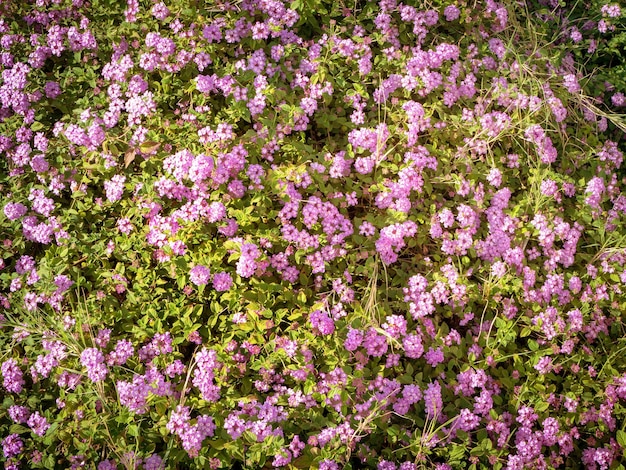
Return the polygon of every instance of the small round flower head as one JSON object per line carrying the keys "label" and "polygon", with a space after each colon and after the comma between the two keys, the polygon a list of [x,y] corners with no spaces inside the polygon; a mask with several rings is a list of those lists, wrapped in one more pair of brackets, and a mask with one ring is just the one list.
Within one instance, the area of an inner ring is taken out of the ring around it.
{"label": "small round flower head", "polygon": [[198,265],[191,269],[190,274],[190,279],[192,283],[198,286],[207,284],[209,280],[210,276],[210,269],[207,267],[202,265]]}
{"label": "small round flower head", "polygon": [[583,37],[581,33],[577,29],[573,29],[570,34],[570,38],[571,38],[573,42],[577,43],[581,41],[582,41]]}
{"label": "small round flower head", "polygon": [[29,409],[23,406],[16,405],[12,405],[8,410],[9,416],[15,423],[22,424],[26,423],[30,415]]}
{"label": "small round flower head", "polygon": [[17,363],[14,359],[9,359],[3,363],[0,369],[3,379],[3,385],[5,389],[9,392],[15,393],[19,393],[22,391],[24,384],[23,375]]}
{"label": "small round flower head", "polygon": [[611,101],[614,106],[620,107],[625,105],[626,103],[626,98],[624,94],[620,92],[613,94],[611,98]]}
{"label": "small round flower head", "polygon": [[108,374],[108,370],[105,364],[104,365],[105,359],[104,354],[99,350],[95,348],[86,348],[81,354],[80,362],[87,370],[87,374],[90,380],[94,382],[99,382],[105,379]]}
{"label": "small round flower head", "polygon": [[601,11],[603,16],[605,16],[615,18],[620,16],[621,14],[621,10],[618,4],[606,4],[601,7]]}
{"label": "small round flower head", "polygon": [[98,463],[97,470],[115,470],[117,467],[113,460],[105,460]]}
{"label": "small round flower head", "polygon": [[448,5],[444,10],[444,16],[447,22],[448,21],[454,21],[459,18],[460,14],[460,12],[459,8],[455,5]]}
{"label": "small round flower head", "polygon": [[18,434],[11,434],[2,440],[2,446],[4,455],[6,459],[13,457],[18,456],[22,451],[24,447],[23,443]]}
{"label": "small round flower head", "polygon": [[151,13],[156,19],[163,20],[169,16],[170,12],[166,5],[162,2],[155,4],[152,8]]}
{"label": "small round flower head", "polygon": [[232,278],[230,274],[226,272],[222,272],[220,273],[216,273],[213,277],[213,286],[216,291],[228,291],[232,286],[233,282]]}
{"label": "small round flower head", "polygon": [[41,416],[37,411],[31,415],[27,421],[28,426],[31,428],[33,432],[39,436],[43,436],[46,432],[50,426],[47,421],[45,417]]}
{"label": "small round flower head", "polygon": [[165,467],[162,459],[158,454],[154,454],[149,457],[145,459],[143,468],[146,470],[163,470]]}

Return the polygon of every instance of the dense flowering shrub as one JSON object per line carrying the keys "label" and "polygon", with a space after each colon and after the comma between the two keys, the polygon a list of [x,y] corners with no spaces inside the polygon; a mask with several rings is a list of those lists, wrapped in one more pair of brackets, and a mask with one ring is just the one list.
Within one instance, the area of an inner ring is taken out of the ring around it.
{"label": "dense flowering shrub", "polygon": [[529,5],[532,12],[540,20],[551,26],[545,30],[550,42],[558,46],[563,60],[575,62],[578,72],[563,75],[564,84],[568,90],[575,93],[583,87],[588,95],[582,108],[585,118],[598,120],[600,129],[604,131],[608,128],[617,127],[622,131],[626,130],[622,117],[614,114],[606,115],[602,111],[607,107],[612,109],[617,113],[623,114],[623,109],[626,104],[626,66],[623,61],[624,54],[623,46],[626,41],[626,17],[624,6],[619,2],[608,2],[601,0],[593,0],[585,2],[558,2],[551,0],[536,0]]}
{"label": "dense flowering shrub", "polygon": [[[620,117],[596,101],[597,78],[582,76],[577,48],[562,40],[552,48],[541,42],[568,12],[557,4],[531,9],[517,2],[435,2],[282,0],[198,2],[133,0],[40,0],[0,4],[0,290],[0,437],[5,468],[173,469],[178,468],[376,468],[380,469],[455,468],[617,468],[626,447],[624,297],[626,249]],[[618,4],[598,5],[606,31],[624,19]],[[567,33],[576,45],[590,27]],[[616,92],[606,105],[620,107],[622,98]]]}

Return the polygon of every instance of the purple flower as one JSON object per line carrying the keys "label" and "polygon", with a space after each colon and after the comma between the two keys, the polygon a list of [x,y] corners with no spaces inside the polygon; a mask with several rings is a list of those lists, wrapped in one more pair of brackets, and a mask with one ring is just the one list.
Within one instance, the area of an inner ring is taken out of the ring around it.
{"label": "purple flower", "polygon": [[476,428],[480,423],[480,418],[472,413],[468,408],[462,409],[455,422],[455,427],[463,431],[468,432]]}
{"label": "purple flower", "polygon": [[11,434],[2,441],[3,452],[6,459],[19,455],[23,449],[23,442],[17,434]]}
{"label": "purple flower", "polygon": [[222,272],[220,273],[216,273],[213,277],[213,286],[215,290],[220,292],[227,291],[232,287],[233,282],[232,278],[230,274],[226,272]]}
{"label": "purple flower", "polygon": [[497,38],[493,38],[489,40],[489,47],[491,52],[493,53],[501,60],[503,59],[506,52],[506,47],[501,39]]}
{"label": "purple flower", "polygon": [[455,5],[448,5],[444,10],[444,16],[447,22],[448,21],[453,21],[459,18],[460,14],[460,12],[459,8]]}
{"label": "purple flower", "polygon": [[97,465],[97,470],[117,470],[117,466],[113,460],[106,460],[99,462],[98,467]]}
{"label": "purple flower", "polygon": [[232,439],[235,440],[239,438],[242,435],[246,428],[246,422],[242,419],[238,417],[235,413],[231,413],[225,420],[224,424],[224,428]]}
{"label": "purple flower", "polygon": [[22,217],[27,211],[27,207],[20,203],[12,203],[10,202],[5,205],[4,209],[4,213],[6,217],[10,220],[16,220]]}
{"label": "purple flower", "polygon": [[220,367],[221,363],[217,359],[217,353],[213,350],[208,350],[204,348],[197,354],[196,361],[196,367],[193,373],[194,377],[192,381],[193,385],[199,389],[203,399],[210,402],[216,402],[220,396],[220,388],[214,382],[214,369]]}
{"label": "purple flower", "polygon": [[153,339],[151,341],[150,346],[156,355],[168,354],[172,352],[172,340],[170,332],[166,332],[162,334],[158,333],[154,335]]}
{"label": "purple flower", "polygon": [[518,411],[518,416],[516,419],[516,421],[526,427],[531,427],[538,417],[533,408],[526,406],[521,406]]}
{"label": "purple flower", "polygon": [[585,201],[588,205],[594,209],[598,209],[603,195],[605,191],[605,184],[603,179],[599,177],[593,177],[588,183],[585,191],[588,196],[586,197]]}
{"label": "purple flower", "polygon": [[65,275],[61,274],[54,277],[54,283],[57,287],[57,291],[60,292],[64,292],[68,290],[74,283],[70,278]]}
{"label": "purple flower", "polygon": [[185,371],[186,367],[180,360],[176,359],[173,363],[167,366],[165,370],[165,375],[169,376],[168,377],[172,378],[178,375],[182,375]]}
{"label": "purple flower", "polygon": [[31,374],[34,380],[39,376],[45,378],[49,376],[51,372],[54,367],[58,366],[58,361],[53,353],[48,355],[39,355],[36,360],[35,364],[31,368]]}
{"label": "purple flower", "polygon": [[558,441],[559,425],[558,421],[554,417],[550,417],[545,419],[542,423],[544,429],[543,434],[544,445],[549,446],[555,445]]}
{"label": "purple flower", "polygon": [[403,392],[403,398],[407,403],[412,404],[419,402],[421,400],[422,396],[421,390],[418,385],[413,384],[409,384],[404,386]]}
{"label": "purple flower", "polygon": [[154,454],[149,457],[145,459],[143,466],[144,470],[163,470],[164,468],[164,464],[162,459],[158,454]]}
{"label": "purple flower", "polygon": [[310,314],[309,319],[314,330],[316,332],[321,335],[328,335],[333,333],[335,329],[335,325],[333,321],[326,313],[319,310],[316,310]]}
{"label": "purple flower", "polygon": [[618,4],[606,4],[601,7],[601,11],[604,17],[605,16],[606,16],[615,18],[620,16],[621,14],[621,10]]}
{"label": "purple flower", "polygon": [[105,379],[108,374],[108,370],[105,364],[104,365],[105,359],[104,354],[96,348],[87,348],[82,353],[80,359],[81,364],[87,369],[87,374],[90,380],[94,382],[99,382]]}
{"label": "purple flower", "polygon": [[359,347],[360,347],[363,341],[364,336],[363,331],[356,329],[350,328],[345,341],[344,344],[345,349],[349,351],[355,351]]}
{"label": "purple flower", "polygon": [[281,467],[289,464],[292,458],[292,455],[290,451],[283,449],[282,449],[280,453],[276,454],[272,463],[272,466],[277,467]]}
{"label": "purple flower", "polygon": [[220,202],[214,202],[210,204],[208,211],[208,221],[212,223],[220,221],[226,217],[226,209],[224,205]]}
{"label": "purple flower", "polygon": [[500,186],[502,182],[502,175],[499,169],[495,168],[493,168],[489,173],[487,176],[487,179],[490,184],[496,188]]}
{"label": "purple flower", "polygon": [[428,417],[433,418],[439,415],[443,408],[443,403],[441,393],[441,387],[438,381],[429,384],[424,394],[424,400]]}
{"label": "purple flower", "polygon": [[150,386],[146,383],[144,376],[138,375],[133,378],[133,383],[121,381],[116,383],[120,403],[128,408],[132,412],[138,414],[143,414],[147,412],[147,398],[151,390]]}
{"label": "purple flower", "polygon": [[45,417],[41,416],[37,411],[31,415],[27,421],[28,426],[31,428],[34,433],[40,436],[44,435],[50,426],[47,421]]}
{"label": "purple flower", "polygon": [[426,361],[431,367],[435,367],[438,364],[442,363],[444,360],[444,356],[442,348],[432,349],[431,347],[425,355]]}
{"label": "purple flower", "polygon": [[254,259],[250,257],[242,255],[240,259],[239,259],[237,263],[236,270],[237,274],[244,278],[248,278],[252,276],[257,269],[257,265]]}
{"label": "purple flower", "polygon": [[552,359],[548,356],[543,356],[534,367],[540,374],[544,375],[548,373],[552,370]]}
{"label": "purple flower", "polygon": [[612,104],[615,106],[623,106],[626,102],[626,98],[624,94],[620,92],[619,92],[612,95],[611,100]]}
{"label": "purple flower", "polygon": [[582,41],[583,37],[579,30],[573,27],[570,33],[570,37],[574,43],[578,43],[578,42]]}
{"label": "purple flower", "polygon": [[10,392],[16,393],[20,393],[22,391],[24,383],[22,372],[14,359],[9,359],[2,364],[0,371],[3,377],[3,385],[6,390]]}
{"label": "purple flower", "polygon": [[130,219],[125,217],[126,218],[122,218],[117,221],[117,227],[120,232],[124,234],[128,234],[133,230],[133,226],[131,222],[130,223]]}
{"label": "purple flower", "polygon": [[35,261],[31,256],[25,255],[20,257],[16,263],[15,267],[15,271],[20,275],[31,271],[35,266]]}
{"label": "purple flower", "polygon": [[9,416],[15,423],[22,424],[26,423],[30,415],[29,409],[23,406],[16,405],[12,405],[8,410]]}
{"label": "purple flower", "polygon": [[213,437],[216,427],[216,426],[212,417],[207,415],[202,415],[197,418],[197,427],[198,431],[202,436],[207,437]]}
{"label": "purple flower", "polygon": [[388,345],[386,336],[378,334],[375,328],[369,328],[366,334],[364,341],[364,346],[366,349],[368,355],[375,357],[381,357],[388,352]]}
{"label": "purple flower", "polygon": [[567,90],[571,93],[577,93],[579,92],[581,88],[577,79],[576,75],[572,74],[565,74],[563,77],[564,81],[564,85]]}
{"label": "purple flower", "polygon": [[383,324],[382,327],[388,334],[394,338],[397,338],[406,334],[407,327],[407,323],[405,318],[401,316],[397,315],[391,315],[386,317],[386,323]]}
{"label": "purple flower", "polygon": [[124,184],[126,180],[126,177],[122,175],[114,175],[110,181],[105,181],[104,186],[107,198],[111,202],[115,202],[121,199],[124,189]]}
{"label": "purple flower", "polygon": [[131,342],[127,340],[119,340],[116,344],[115,349],[110,353],[107,358],[107,364],[112,365],[123,365],[134,353],[134,348]]}
{"label": "purple flower", "polygon": [[554,180],[548,179],[546,179],[542,181],[540,186],[540,190],[543,195],[551,197],[556,195],[558,192],[558,188],[557,184]]}
{"label": "purple flower", "polygon": [[319,470],[339,470],[339,468],[338,464],[334,461],[329,459],[326,459],[319,463]]}
{"label": "purple flower", "polygon": [[58,83],[53,81],[47,81],[44,87],[44,91],[46,95],[47,98],[53,99],[57,97],[61,94],[61,89]]}
{"label": "purple flower", "polygon": [[403,340],[403,345],[406,356],[410,358],[415,359],[420,358],[424,352],[424,347],[422,343],[421,336],[413,334],[406,336]]}
{"label": "purple flower", "polygon": [[395,463],[390,461],[385,460],[381,460],[378,464],[377,466],[377,470],[397,470],[397,467]]}
{"label": "purple flower", "polygon": [[180,436],[182,434],[190,427],[189,421],[190,417],[189,407],[178,405],[176,409],[172,414],[165,428],[172,433]]}
{"label": "purple flower", "polygon": [[209,280],[210,276],[210,269],[202,265],[198,265],[191,269],[190,274],[190,279],[192,283],[198,286],[207,284]]}
{"label": "purple flower", "polygon": [[368,237],[374,235],[376,230],[376,228],[370,223],[366,221],[365,221],[363,222],[362,222],[359,228],[359,233],[364,236]]}

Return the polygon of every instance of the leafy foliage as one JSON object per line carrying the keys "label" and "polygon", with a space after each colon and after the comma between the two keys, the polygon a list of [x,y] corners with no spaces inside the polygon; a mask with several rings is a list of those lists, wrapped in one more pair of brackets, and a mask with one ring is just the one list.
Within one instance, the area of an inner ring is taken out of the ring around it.
{"label": "leafy foliage", "polygon": [[[39,1],[2,4],[0,108],[0,234],[0,385],[5,393],[0,409],[0,430],[5,468],[363,468],[575,468],[617,468],[623,452],[626,387],[624,364],[624,204],[622,164],[621,66],[623,14],[617,5],[557,6],[434,1],[427,4],[325,0],[200,2]],[[601,18],[607,29],[590,61],[583,50],[598,34],[582,23],[586,9]],[[611,80],[615,93],[608,98],[604,81]]]}

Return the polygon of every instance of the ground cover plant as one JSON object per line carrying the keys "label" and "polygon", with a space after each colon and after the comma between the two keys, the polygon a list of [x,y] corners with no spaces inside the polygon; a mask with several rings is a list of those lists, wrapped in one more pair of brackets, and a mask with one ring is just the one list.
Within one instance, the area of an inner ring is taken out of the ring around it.
{"label": "ground cover plant", "polygon": [[282,468],[475,469],[620,468],[626,446],[625,275],[626,248],[623,143],[624,76],[611,60],[623,52],[624,14],[617,3],[432,2],[293,0],[228,1],[38,0],[0,3],[0,438],[4,467],[93,469]]}

